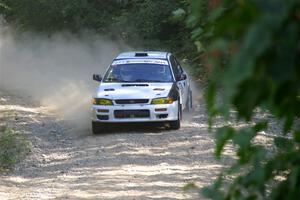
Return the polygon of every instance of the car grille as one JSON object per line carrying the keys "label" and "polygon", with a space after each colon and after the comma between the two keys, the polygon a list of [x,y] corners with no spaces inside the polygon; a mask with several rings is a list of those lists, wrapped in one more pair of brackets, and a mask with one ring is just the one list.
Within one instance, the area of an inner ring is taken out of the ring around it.
{"label": "car grille", "polygon": [[148,110],[115,110],[114,113],[115,118],[121,119],[132,118],[149,118],[150,116],[150,111]]}
{"label": "car grille", "polygon": [[144,104],[149,102],[149,99],[119,99],[114,101],[116,102],[114,103],[119,104]]}

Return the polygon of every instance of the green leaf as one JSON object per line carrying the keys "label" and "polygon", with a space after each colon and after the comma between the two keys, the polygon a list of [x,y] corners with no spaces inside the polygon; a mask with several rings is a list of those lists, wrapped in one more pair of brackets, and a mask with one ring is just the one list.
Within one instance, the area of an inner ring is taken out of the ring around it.
{"label": "green leaf", "polygon": [[237,135],[236,133],[233,139],[234,143],[238,145],[240,148],[244,149],[249,146],[250,146],[251,142],[252,139],[256,136],[256,132],[255,132],[251,129],[241,129],[238,133]]}
{"label": "green leaf", "polygon": [[291,151],[294,147],[294,143],[289,139],[281,137],[276,137],[274,140],[274,142],[277,148],[278,148],[283,151]]}
{"label": "green leaf", "polygon": [[221,153],[224,147],[228,140],[232,138],[234,136],[235,132],[235,130],[231,127],[221,127],[223,128],[219,128],[216,133],[216,145],[215,156],[218,158],[220,158]]}
{"label": "green leaf", "polygon": [[207,198],[211,199],[215,199],[213,198],[214,196],[218,191],[216,189],[209,187],[205,187],[201,189],[202,194]]}
{"label": "green leaf", "polygon": [[223,176],[221,173],[215,181],[214,184],[209,187],[205,187],[201,190],[203,195],[208,198],[210,198],[216,200],[220,200],[224,199],[224,195],[225,196],[223,192],[221,191],[220,190],[221,187],[223,182]]}
{"label": "green leaf", "polygon": [[210,50],[217,49],[222,50],[220,51],[226,52],[228,50],[229,44],[227,40],[221,39],[219,39],[211,43],[210,48]]}
{"label": "green leaf", "polygon": [[293,133],[294,137],[294,139],[299,145],[300,143],[300,130],[298,130],[294,131],[294,135]]}
{"label": "green leaf", "polygon": [[186,11],[184,9],[180,8],[178,8],[178,9],[172,12],[172,16],[171,16],[170,20],[179,24],[182,23],[183,19],[184,20],[186,16]]}
{"label": "green leaf", "polygon": [[197,28],[191,32],[191,37],[194,41],[195,40],[200,37],[203,32],[203,29],[200,27]]}
{"label": "green leaf", "polygon": [[266,149],[264,148],[266,147],[260,146],[255,146],[254,161],[256,164],[260,164],[261,161],[266,159],[267,153],[268,153]]}
{"label": "green leaf", "polygon": [[290,131],[294,121],[293,117],[289,115],[285,120],[284,125],[284,133],[286,134]]}
{"label": "green leaf", "polygon": [[299,166],[297,166],[293,168],[288,178],[289,185],[291,189],[295,189],[298,190],[297,186],[297,182],[299,181],[300,174],[300,170]]}
{"label": "green leaf", "polygon": [[239,161],[241,165],[245,164],[250,161],[250,160],[256,152],[256,147],[252,147],[251,144],[251,140],[256,136],[256,132],[249,128],[245,128],[247,129],[242,129],[234,136],[233,140],[236,145],[238,145],[237,156],[239,157]]}
{"label": "green leaf", "polygon": [[246,176],[243,181],[243,185],[244,183],[246,187],[254,186],[259,188],[263,186],[266,177],[265,168],[261,167],[262,166],[257,166],[249,172]]}
{"label": "green leaf", "polygon": [[212,23],[213,22],[220,17],[221,17],[225,10],[224,8],[220,6],[220,7],[217,8],[212,11],[209,16],[209,21]]}
{"label": "green leaf", "polygon": [[200,53],[205,51],[205,48],[203,44],[199,41],[195,41],[194,43],[196,47],[198,52]]}
{"label": "green leaf", "polygon": [[255,133],[256,131],[256,133],[266,129],[268,126],[268,122],[266,121],[262,121],[264,122],[260,122],[256,123],[254,127],[252,128]]}
{"label": "green leaf", "polygon": [[209,128],[211,128],[213,118],[216,116],[217,112],[215,103],[216,93],[216,85],[214,83],[210,83],[205,93],[205,97],[206,105],[208,113],[208,120]]}
{"label": "green leaf", "polygon": [[185,16],[186,12],[184,9],[180,8],[172,12],[173,16],[176,18],[183,18],[181,17]]}

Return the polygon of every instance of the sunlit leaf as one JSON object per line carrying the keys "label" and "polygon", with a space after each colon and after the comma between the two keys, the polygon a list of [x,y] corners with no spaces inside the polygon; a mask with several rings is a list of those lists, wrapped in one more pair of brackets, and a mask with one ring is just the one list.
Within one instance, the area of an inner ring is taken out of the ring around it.
{"label": "sunlit leaf", "polygon": [[177,20],[181,20],[185,17],[186,13],[186,11],[184,9],[180,8],[172,12],[173,16],[173,18]]}

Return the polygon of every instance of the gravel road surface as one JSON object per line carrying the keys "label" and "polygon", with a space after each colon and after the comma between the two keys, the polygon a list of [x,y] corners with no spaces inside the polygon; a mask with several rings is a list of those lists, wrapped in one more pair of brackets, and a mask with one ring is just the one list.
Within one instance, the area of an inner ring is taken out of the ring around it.
{"label": "gravel road surface", "polygon": [[214,161],[214,142],[212,134],[207,131],[205,114],[202,108],[195,114],[187,117],[181,129],[177,131],[166,130],[150,125],[146,126],[120,125],[115,127],[108,134],[92,135],[89,129],[75,126],[70,122],[58,119],[54,112],[25,97],[15,96],[0,92],[0,114],[9,111],[10,115],[7,120],[7,125],[26,135],[32,141],[32,151],[12,172],[0,174],[0,199],[108,199],[204,199],[195,191],[184,192],[183,187],[188,183],[193,182],[200,187],[210,184],[221,169],[233,160],[231,148],[227,148],[224,158],[220,161]]}

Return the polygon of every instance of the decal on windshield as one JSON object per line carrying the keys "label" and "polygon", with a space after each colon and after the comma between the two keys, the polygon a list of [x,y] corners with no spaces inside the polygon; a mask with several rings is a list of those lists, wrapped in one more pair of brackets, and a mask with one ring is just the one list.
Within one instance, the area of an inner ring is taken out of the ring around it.
{"label": "decal on windshield", "polygon": [[168,62],[166,60],[152,59],[128,59],[126,60],[118,60],[113,62],[112,65],[116,65],[129,64],[136,64],[140,63],[153,64],[168,65]]}

